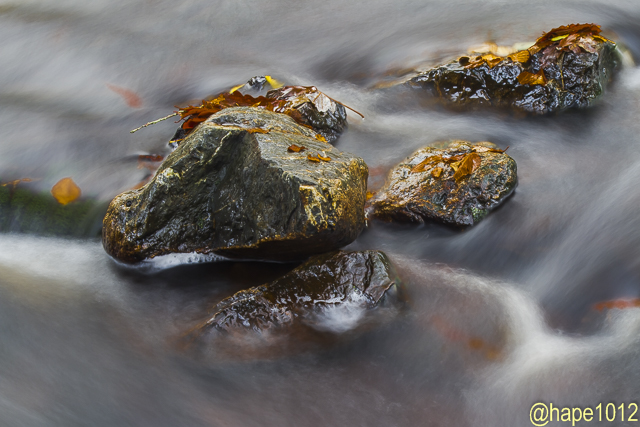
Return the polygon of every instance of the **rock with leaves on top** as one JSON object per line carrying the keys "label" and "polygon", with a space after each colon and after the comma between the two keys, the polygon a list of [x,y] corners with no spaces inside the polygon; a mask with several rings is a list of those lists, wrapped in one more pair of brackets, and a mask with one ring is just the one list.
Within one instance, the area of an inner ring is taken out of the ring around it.
{"label": "rock with leaves on top", "polygon": [[515,189],[517,182],[517,165],[511,157],[491,143],[483,142],[473,144],[465,141],[455,141],[443,144],[443,148],[428,147],[418,150],[391,171],[384,186],[370,202],[371,216],[387,221],[414,222],[422,223],[431,220],[459,226],[470,226],[475,224],[506,199]]}
{"label": "rock with leaves on top", "polygon": [[202,123],[166,158],[149,183],[139,189],[124,192],[113,199],[104,220],[103,245],[108,253],[123,262],[135,262],[165,254],[197,252],[252,259],[300,260],[314,254],[335,250],[354,241],[364,227],[364,209],[368,168],[361,158],[339,151],[310,129],[299,125],[289,116],[258,108],[239,107],[222,109]]}
{"label": "rock with leaves on top", "polygon": [[614,42],[601,36],[600,26],[593,24],[575,24],[556,28],[544,34],[528,49],[513,52],[503,57],[491,52],[470,56],[463,56],[456,60],[421,73],[407,82],[410,87],[426,90],[449,106],[466,109],[480,109],[488,107],[501,107],[534,114],[545,114],[573,108],[582,108],[592,105],[604,92],[619,66],[620,59]]}

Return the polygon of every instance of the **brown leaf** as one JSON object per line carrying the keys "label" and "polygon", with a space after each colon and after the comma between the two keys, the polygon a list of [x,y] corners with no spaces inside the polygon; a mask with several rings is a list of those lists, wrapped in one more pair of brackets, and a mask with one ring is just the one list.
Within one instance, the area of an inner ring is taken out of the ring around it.
{"label": "brown leaf", "polygon": [[310,161],[318,163],[320,162],[320,159],[317,157],[309,155],[307,155],[307,159]]}
{"label": "brown leaf", "polygon": [[432,177],[437,178],[439,178],[441,175],[443,171],[443,168],[441,167],[436,167],[432,169],[431,172]]}
{"label": "brown leaf", "polygon": [[315,138],[318,140],[322,142],[327,142],[326,138],[323,136],[319,134],[317,134],[316,133]]}
{"label": "brown leaf", "polygon": [[527,84],[530,85],[546,85],[547,81],[545,76],[543,70],[541,70],[537,73],[533,73],[526,71],[522,71],[517,77],[518,82],[523,85]]}
{"label": "brown leaf", "polygon": [[81,195],[81,190],[70,177],[66,177],[57,182],[52,188],[51,192],[53,196],[60,204],[65,205],[78,199]]}
{"label": "brown leaf", "polygon": [[455,172],[454,177],[455,180],[458,181],[464,177],[471,174],[480,166],[481,162],[481,158],[476,152],[467,154],[459,163],[459,166]]}
{"label": "brown leaf", "polygon": [[525,63],[530,60],[531,55],[529,51],[527,50],[523,50],[512,54],[508,56],[512,61],[521,63]]}
{"label": "brown leaf", "polygon": [[288,151],[293,152],[301,152],[305,150],[307,148],[303,146],[298,146],[294,144],[293,144],[288,147]]}
{"label": "brown leaf", "polygon": [[434,164],[436,164],[440,162],[444,162],[446,160],[440,155],[434,155],[436,156],[432,156],[428,157],[418,164],[414,166],[411,170],[411,172],[422,172],[426,170],[429,165]]}
{"label": "brown leaf", "polygon": [[134,92],[128,89],[118,86],[107,83],[106,86],[111,90],[122,97],[128,106],[132,108],[142,108],[142,101],[140,97]]}
{"label": "brown leaf", "polygon": [[605,301],[594,304],[593,308],[598,311],[601,311],[605,309],[622,309],[640,307],[640,298],[632,298],[630,299],[620,299]]}

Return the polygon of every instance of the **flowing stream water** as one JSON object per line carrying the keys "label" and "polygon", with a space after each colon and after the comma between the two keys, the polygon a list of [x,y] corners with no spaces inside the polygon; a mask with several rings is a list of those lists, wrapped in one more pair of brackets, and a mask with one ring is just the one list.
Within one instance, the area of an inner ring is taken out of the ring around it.
{"label": "flowing stream water", "polygon": [[[325,326],[346,337],[335,344],[275,356],[256,351],[241,359],[204,360],[190,357],[174,346],[175,338],[204,318],[212,305],[239,290],[272,281],[296,265],[170,257],[137,269],[121,267],[106,255],[97,236],[75,239],[15,233],[0,234],[0,426],[530,426],[529,410],[536,401],[569,407],[640,403],[640,308],[598,309],[597,302],[640,297],[640,149],[640,72],[631,59],[640,57],[640,3],[636,0],[561,2],[470,2],[421,0],[307,1],[28,0],[11,2],[0,0],[0,177],[3,182],[29,177],[34,191],[48,191],[57,180],[70,175],[89,199],[105,201],[140,182],[147,172],[136,167],[138,154],[167,154],[176,125],[169,120],[131,135],[128,130],[172,112],[174,105],[220,92],[258,75],[271,75],[290,84],[312,85],[366,115],[364,120],[350,114],[350,127],[335,146],[364,158],[370,169],[369,187],[379,189],[389,168],[419,148],[445,139],[492,140],[517,161],[519,184],[513,196],[478,225],[463,232],[436,225],[393,225],[373,222],[348,249],[381,249],[393,260],[406,285],[410,303],[406,315],[358,335],[344,330],[357,320],[342,312]],[[418,108],[368,88],[387,71],[441,59],[490,40],[504,46],[534,40],[543,32],[563,24],[597,22],[627,53],[624,67],[597,107],[547,117],[523,118],[501,113],[453,113],[437,108]],[[594,421],[577,425],[638,425],[618,415],[614,422]],[[135,92],[140,105],[128,98],[122,88]]]}

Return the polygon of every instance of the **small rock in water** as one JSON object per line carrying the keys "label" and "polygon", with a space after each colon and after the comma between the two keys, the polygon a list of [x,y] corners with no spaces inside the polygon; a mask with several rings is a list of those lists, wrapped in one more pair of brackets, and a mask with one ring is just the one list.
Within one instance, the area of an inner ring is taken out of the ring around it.
{"label": "small rock in water", "polygon": [[339,251],[313,257],[284,276],[268,284],[241,291],[217,304],[212,310],[213,316],[195,331],[197,336],[211,330],[230,331],[238,329],[250,329],[262,332],[275,328],[286,327],[298,321],[317,329],[325,331],[341,332],[354,328],[364,316],[366,310],[374,307],[381,303],[387,294],[394,293],[396,300],[400,280],[386,255],[380,251],[371,251],[349,252]]}
{"label": "small rock in water", "polygon": [[[361,158],[339,151],[329,144],[318,139],[312,130],[299,125],[290,116],[256,108],[239,107],[223,109],[202,123],[167,157],[150,182],[140,189],[124,192],[113,199],[104,220],[103,245],[110,255],[123,262],[135,262],[165,254],[195,252],[254,259],[299,260],[308,256],[337,249],[354,241],[364,227],[364,209],[368,168]],[[294,145],[306,148],[301,152],[292,152],[288,148]],[[316,158],[317,162],[309,160],[309,156]]]}
{"label": "small rock in water", "polygon": [[410,87],[427,90],[450,106],[464,108],[479,109],[487,106],[504,107],[535,114],[545,114],[572,108],[582,108],[592,105],[604,92],[620,62],[615,43],[599,35],[600,27],[593,24],[583,24],[556,28],[541,36],[533,46],[506,56],[498,56],[492,53],[462,57],[447,64],[439,66],[418,75],[407,82]]}
{"label": "small rock in water", "polygon": [[465,141],[456,141],[446,144],[446,148],[425,147],[417,151],[391,171],[384,186],[371,202],[372,216],[386,221],[421,222],[433,220],[460,226],[474,225],[487,215],[489,211],[503,202],[515,189],[517,182],[517,169],[515,161],[502,150],[498,149],[494,144],[485,142],[473,144]]}

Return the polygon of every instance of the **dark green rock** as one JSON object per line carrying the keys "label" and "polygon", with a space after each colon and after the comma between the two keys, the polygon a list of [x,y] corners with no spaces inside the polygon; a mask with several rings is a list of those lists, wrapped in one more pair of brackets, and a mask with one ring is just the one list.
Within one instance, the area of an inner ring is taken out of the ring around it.
{"label": "dark green rock", "polygon": [[[506,59],[491,68],[487,63],[477,67],[466,67],[469,57],[464,57],[444,65],[438,66],[411,79],[406,83],[411,87],[424,90],[443,101],[446,105],[463,109],[483,109],[487,107],[499,107],[536,114],[545,114],[573,108],[583,108],[592,105],[604,92],[619,65],[620,60],[614,43],[596,39],[594,53],[579,49],[563,51],[554,61],[548,64],[543,50],[533,54],[528,62],[524,63]],[[535,74],[542,70],[547,80],[546,84],[520,84],[517,77],[524,71]]]}
{"label": "dark green rock", "polygon": [[107,208],[106,203],[88,199],[75,201],[66,205],[62,205],[56,201],[50,192],[34,192],[27,188],[15,187],[10,184],[5,186],[0,186],[0,232],[15,232],[51,236],[74,237],[85,237],[94,238],[100,235],[102,219]]}
{"label": "dark green rock", "polygon": [[[430,220],[461,226],[474,225],[487,215],[489,211],[503,202],[515,189],[517,182],[517,169],[515,161],[505,153],[493,151],[486,151],[486,147],[495,148],[491,143],[472,144],[464,141],[455,141],[442,148],[426,147],[417,151],[391,171],[384,186],[371,202],[371,215],[382,220],[420,223]],[[411,172],[414,168],[426,159],[439,155],[444,159],[476,152],[481,160],[480,165],[474,172],[458,180],[454,179],[455,171],[448,161],[433,163],[423,171]],[[441,174],[435,173],[438,167]]]}
{"label": "dark green rock", "polygon": [[[316,139],[315,132],[297,124],[289,116],[254,108],[229,108],[214,115],[196,129],[165,160],[149,183],[140,189],[128,191],[117,196],[110,204],[103,226],[103,245],[109,254],[124,262],[134,262],[160,255],[179,252],[215,253],[231,257],[280,260],[299,260],[311,255],[336,249],[353,241],[363,229],[368,168],[362,159],[339,151],[329,144]],[[306,156],[324,153],[332,160],[326,162],[311,162]],[[306,151],[298,153],[287,151],[292,144],[307,147]]]}
{"label": "dark green rock", "polygon": [[241,291],[222,301],[213,308],[211,318],[193,332],[196,336],[213,330],[226,331],[241,329],[251,329],[262,332],[268,329],[284,327],[300,321],[316,327],[325,310],[339,308],[343,305],[350,305],[350,310],[361,310],[359,314],[380,304],[388,293],[392,294],[390,304],[397,300],[400,280],[386,255],[379,251],[346,252],[340,251],[312,257],[306,262],[282,277],[268,284]]}

